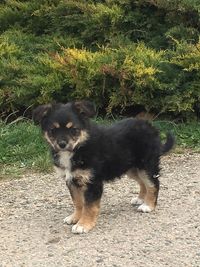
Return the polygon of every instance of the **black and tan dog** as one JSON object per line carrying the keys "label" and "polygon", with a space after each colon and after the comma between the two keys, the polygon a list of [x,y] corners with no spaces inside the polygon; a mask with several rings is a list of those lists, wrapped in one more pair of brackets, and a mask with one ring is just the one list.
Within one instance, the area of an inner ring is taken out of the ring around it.
{"label": "black and tan dog", "polygon": [[38,106],[33,113],[33,120],[40,123],[45,137],[51,148],[55,168],[59,175],[65,178],[74,204],[74,213],[63,220],[68,224],[74,224],[72,228],[72,233],[86,233],[95,226],[100,207],[100,201],[103,190],[103,182],[112,180],[125,174],[139,182],[140,188],[139,197],[132,199],[132,204],[138,205],[138,211],[147,212],[154,210],[157,203],[159,188],[159,161],[161,156],[172,148],[174,143],[174,139],[169,133],[165,144],[161,143],[158,131],[149,123],[145,121],[131,118],[123,120],[107,127],[97,125],[88,119],[95,115],[95,109],[93,103],[86,101],[78,101],[65,104],[45,105]]}

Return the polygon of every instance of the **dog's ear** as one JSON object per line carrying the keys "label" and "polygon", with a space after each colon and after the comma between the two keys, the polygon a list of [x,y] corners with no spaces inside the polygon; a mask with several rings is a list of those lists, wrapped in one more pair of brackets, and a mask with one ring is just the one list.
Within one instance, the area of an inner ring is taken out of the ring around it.
{"label": "dog's ear", "polygon": [[46,116],[47,116],[48,112],[52,109],[52,105],[50,104],[45,104],[47,105],[42,105],[38,106],[34,111],[33,109],[32,117],[34,122],[37,123],[41,123],[42,119]]}
{"label": "dog's ear", "polygon": [[92,102],[85,100],[81,101],[78,101],[74,102],[74,106],[77,111],[82,115],[89,118],[95,117],[93,116],[96,114],[96,110],[94,104]]}

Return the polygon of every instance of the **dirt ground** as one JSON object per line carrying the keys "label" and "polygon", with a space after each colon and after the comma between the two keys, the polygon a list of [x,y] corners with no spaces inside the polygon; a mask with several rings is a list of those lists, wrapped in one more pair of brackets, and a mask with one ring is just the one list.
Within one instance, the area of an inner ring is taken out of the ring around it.
{"label": "dirt ground", "polygon": [[160,267],[165,266],[176,267],[200,267],[200,154],[188,152],[180,155],[175,154],[162,158],[162,174],[160,178],[161,186],[157,210],[149,214],[139,213],[130,203],[132,197],[137,195],[138,189],[136,183],[126,177],[111,184],[106,184],[102,202],[101,211],[96,228],[88,234],[76,235],[71,233],[71,226],[63,224],[63,219],[73,211],[70,197],[64,181],[60,180],[54,175],[33,174],[24,176],[20,179],[5,180],[0,182],[0,267],[40,267],[63,267],[78,267],[113,266]]}

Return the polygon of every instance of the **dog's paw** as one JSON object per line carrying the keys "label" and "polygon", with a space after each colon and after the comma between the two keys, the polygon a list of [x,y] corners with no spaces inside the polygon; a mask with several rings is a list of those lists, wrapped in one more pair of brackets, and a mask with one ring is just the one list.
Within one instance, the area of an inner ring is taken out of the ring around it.
{"label": "dog's paw", "polygon": [[144,203],[144,200],[140,198],[136,197],[134,198],[132,198],[131,203],[133,205],[140,205]]}
{"label": "dog's paw", "polygon": [[72,233],[77,234],[79,234],[88,233],[90,229],[84,226],[77,223],[78,224],[75,224],[72,228]]}
{"label": "dog's paw", "polygon": [[65,223],[69,225],[74,224],[76,224],[78,220],[79,219],[75,217],[74,214],[72,214],[63,219],[63,223]]}
{"label": "dog's paw", "polygon": [[147,213],[151,212],[153,209],[154,208],[152,208],[146,204],[144,202],[143,204],[139,206],[137,210],[142,212]]}

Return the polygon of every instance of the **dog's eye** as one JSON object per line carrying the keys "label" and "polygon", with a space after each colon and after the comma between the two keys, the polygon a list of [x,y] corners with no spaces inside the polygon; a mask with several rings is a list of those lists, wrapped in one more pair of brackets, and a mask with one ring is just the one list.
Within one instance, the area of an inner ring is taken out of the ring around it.
{"label": "dog's eye", "polygon": [[50,133],[51,132],[56,129],[54,126],[51,126],[49,129]]}
{"label": "dog's eye", "polygon": [[71,128],[71,133],[72,135],[76,135],[79,134],[80,130],[77,128]]}
{"label": "dog's eye", "polygon": [[53,124],[49,129],[49,132],[52,133],[57,129]]}
{"label": "dog's eye", "polygon": [[49,132],[50,136],[51,135],[54,133],[55,129],[56,128],[51,127],[53,128],[50,128],[48,132]]}

